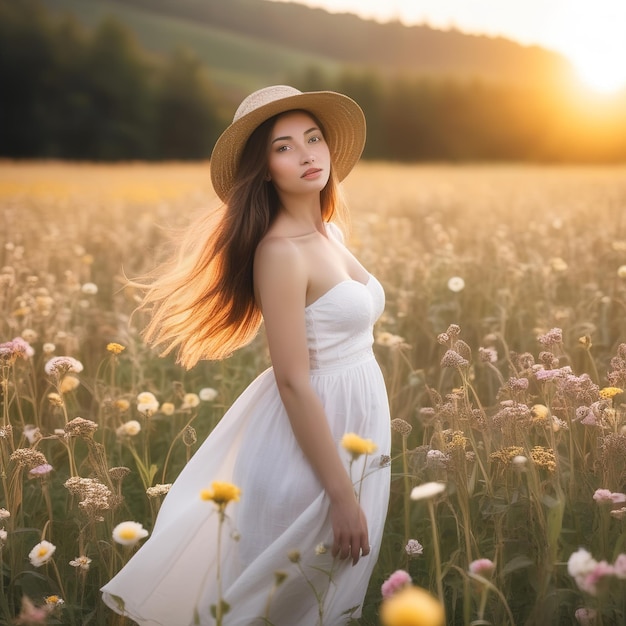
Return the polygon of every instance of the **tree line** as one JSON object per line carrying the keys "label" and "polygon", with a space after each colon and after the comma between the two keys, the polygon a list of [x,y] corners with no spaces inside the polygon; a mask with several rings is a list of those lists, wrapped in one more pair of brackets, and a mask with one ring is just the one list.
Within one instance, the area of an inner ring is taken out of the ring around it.
{"label": "tree line", "polygon": [[[0,0],[0,156],[14,158],[55,158],[101,160],[207,159],[216,138],[230,121],[241,94],[221,94],[211,79],[210,70],[190,50],[178,49],[165,58],[150,56],[138,45],[130,29],[110,17],[92,31],[85,30],[72,17],[52,18],[40,4],[32,0]],[[365,158],[404,161],[435,160],[495,160],[613,162],[626,160],[626,108],[624,100],[602,103],[586,100],[572,89],[505,85],[481,80],[465,80],[418,76],[408,73],[388,75],[376,70],[345,70],[341,75],[329,77],[314,67],[285,78],[285,82],[304,90],[331,89],[350,95],[362,105],[369,123]]]}

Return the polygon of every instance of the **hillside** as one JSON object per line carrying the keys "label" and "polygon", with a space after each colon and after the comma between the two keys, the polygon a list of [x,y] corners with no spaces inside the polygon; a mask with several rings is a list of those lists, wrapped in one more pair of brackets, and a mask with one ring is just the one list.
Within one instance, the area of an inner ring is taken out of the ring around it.
{"label": "hillside", "polygon": [[445,76],[464,79],[480,78],[485,80],[521,85],[544,85],[562,81],[569,72],[569,66],[563,57],[538,47],[526,47],[505,39],[463,34],[457,31],[441,31],[423,26],[407,27],[399,23],[382,24],[347,14],[334,14],[296,4],[277,3],[266,0],[230,0],[226,2],[198,0],[43,0],[49,10],[73,13],[83,23],[93,26],[107,15],[112,15],[130,27],[144,47],[158,53],[167,53],[181,44],[191,48],[209,67],[214,81],[224,88],[247,91],[260,85],[283,81],[291,75],[315,66],[331,77],[346,67],[357,69],[374,69],[385,75],[410,74]]}

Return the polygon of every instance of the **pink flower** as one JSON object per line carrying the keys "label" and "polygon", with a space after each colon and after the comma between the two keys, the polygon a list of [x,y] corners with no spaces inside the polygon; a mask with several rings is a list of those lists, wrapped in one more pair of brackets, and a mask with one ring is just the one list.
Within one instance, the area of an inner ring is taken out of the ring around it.
{"label": "pink flower", "polygon": [[596,616],[597,614],[595,610],[583,607],[580,608],[575,611],[575,618],[580,626],[595,626],[596,622]]}
{"label": "pink flower", "polygon": [[52,465],[45,463],[47,464],[42,464],[37,466],[33,468],[29,471],[29,475],[36,477],[42,477],[48,475],[53,469]]}
{"label": "pink flower", "polygon": [[607,489],[597,489],[593,495],[593,499],[600,504],[620,504],[626,502],[626,494],[621,493],[617,492],[612,492]]}
{"label": "pink flower", "polygon": [[398,570],[389,576],[389,578],[382,584],[381,591],[383,599],[388,599],[400,590],[411,584],[412,580],[409,574],[403,570]]}
{"label": "pink flower", "polygon": [[581,590],[588,593],[593,596],[597,596],[599,591],[598,587],[599,587],[605,578],[615,575],[614,567],[605,561],[602,561],[597,563],[591,572],[584,577],[576,578],[576,582]]}
{"label": "pink flower", "polygon": [[600,504],[605,503],[612,503],[611,497],[612,493],[609,489],[597,489],[593,495],[593,499]]}
{"label": "pink flower", "polygon": [[626,554],[622,553],[616,559],[613,566],[614,570],[615,576],[620,579],[626,579]]}
{"label": "pink flower", "polygon": [[490,559],[484,558],[474,560],[474,561],[470,563],[469,568],[470,573],[476,574],[486,578],[489,578],[495,570],[495,565]]}

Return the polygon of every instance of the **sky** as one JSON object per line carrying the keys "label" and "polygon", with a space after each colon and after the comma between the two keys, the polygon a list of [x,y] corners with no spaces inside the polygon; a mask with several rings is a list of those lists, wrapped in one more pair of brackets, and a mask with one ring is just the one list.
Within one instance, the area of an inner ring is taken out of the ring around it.
{"label": "sky", "polygon": [[455,28],[467,33],[506,37],[527,45],[537,44],[564,54],[573,62],[582,81],[596,91],[610,93],[626,88],[626,0],[278,0],[293,1],[334,12],[351,12],[366,18],[381,21],[398,20],[408,25],[425,24],[438,29]]}

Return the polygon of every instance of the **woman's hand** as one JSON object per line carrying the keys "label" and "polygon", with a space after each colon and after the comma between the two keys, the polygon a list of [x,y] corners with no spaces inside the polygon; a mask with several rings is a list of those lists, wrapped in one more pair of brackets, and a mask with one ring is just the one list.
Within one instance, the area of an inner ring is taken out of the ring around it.
{"label": "woman's hand", "polygon": [[367,523],[365,515],[356,498],[353,496],[349,498],[344,498],[331,503],[330,509],[334,540],[332,550],[332,555],[343,559],[351,557],[353,565],[357,564],[361,556],[367,556],[370,552]]}

